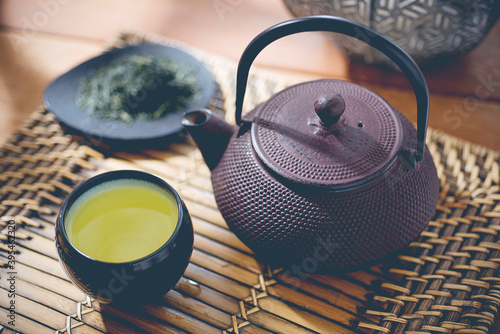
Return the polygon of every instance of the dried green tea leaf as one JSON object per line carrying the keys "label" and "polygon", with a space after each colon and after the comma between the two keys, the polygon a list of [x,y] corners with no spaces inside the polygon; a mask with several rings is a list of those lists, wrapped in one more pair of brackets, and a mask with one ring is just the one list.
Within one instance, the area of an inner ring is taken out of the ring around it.
{"label": "dried green tea leaf", "polygon": [[80,97],[78,102],[80,107],[100,119],[120,120],[128,124],[141,120],[150,120],[159,118],[170,112],[174,112],[185,108],[191,99],[197,92],[196,77],[189,69],[167,58],[156,58],[151,56],[135,55],[128,55],[102,65],[87,77],[82,80]]}

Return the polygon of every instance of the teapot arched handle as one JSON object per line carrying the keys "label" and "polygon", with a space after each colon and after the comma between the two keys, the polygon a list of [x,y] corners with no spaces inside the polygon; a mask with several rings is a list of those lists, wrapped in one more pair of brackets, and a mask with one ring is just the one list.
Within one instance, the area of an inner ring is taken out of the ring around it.
{"label": "teapot arched handle", "polygon": [[365,42],[383,53],[398,65],[409,81],[413,89],[417,103],[417,150],[414,157],[417,162],[423,158],[429,111],[429,91],[424,77],[418,66],[406,52],[392,41],[380,34],[356,22],[333,16],[310,16],[290,20],[276,25],[267,29],[254,38],[245,49],[238,64],[236,86],[236,106],[235,117],[237,124],[241,123],[242,108],[247,82],[250,67],[257,56],[266,46],[283,37],[301,32],[324,31],[344,34]]}

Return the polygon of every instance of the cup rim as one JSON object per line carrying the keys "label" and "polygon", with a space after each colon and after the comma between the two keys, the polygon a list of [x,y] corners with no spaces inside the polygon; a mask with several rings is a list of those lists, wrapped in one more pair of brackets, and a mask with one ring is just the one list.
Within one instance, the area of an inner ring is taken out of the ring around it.
{"label": "cup rim", "polygon": [[[147,261],[155,257],[166,249],[169,249],[175,246],[175,240],[180,231],[183,218],[183,202],[180,196],[174,188],[169,183],[159,176],[152,173],[138,170],[113,170],[96,175],[84,181],[75,188],[66,198],[60,210],[56,224],[59,225],[61,236],[71,249],[75,251],[80,255],[93,262],[109,265],[131,265]],[[64,217],[73,203],[82,195],[93,187],[105,182],[120,179],[134,179],[147,181],[165,188],[173,195],[177,203],[178,215],[176,226],[172,234],[165,243],[153,252],[135,260],[120,262],[109,262],[96,259],[83,252],[74,245],[69,238],[66,232],[65,220]]]}

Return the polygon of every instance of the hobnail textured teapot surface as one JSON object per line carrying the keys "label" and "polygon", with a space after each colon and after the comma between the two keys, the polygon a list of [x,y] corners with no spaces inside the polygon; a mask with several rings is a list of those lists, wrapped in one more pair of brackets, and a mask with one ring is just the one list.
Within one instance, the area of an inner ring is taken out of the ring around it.
{"label": "hobnail textured teapot surface", "polygon": [[336,80],[317,80],[296,85],[276,94],[258,109],[252,121],[251,138],[254,150],[258,157],[269,168],[282,177],[302,184],[340,190],[365,183],[381,175],[395,160],[401,145],[402,133],[400,121],[388,103],[379,96],[364,87],[348,82]]}
{"label": "hobnail textured teapot surface", "polygon": [[[236,118],[238,125],[233,127],[216,117],[207,110],[197,110],[187,113],[183,122],[199,147],[212,173],[213,190],[219,209],[230,228],[243,242],[266,261],[282,266],[297,264],[313,272],[353,266],[375,260],[407,245],[425,228],[434,213],[438,198],[439,184],[435,167],[425,145],[429,96],[423,75],[409,56],[387,39],[356,23],[333,17],[310,17],[289,21],[266,30],[254,39],[244,52],[238,68],[237,81]],[[298,32],[315,30],[341,32],[365,41],[375,46],[396,62],[407,76],[415,91],[418,113],[418,130],[401,114],[375,93],[354,83],[336,80],[321,80],[308,82],[290,87],[276,94],[241,119],[241,112],[248,71],[253,60],[264,47],[278,38]],[[359,36],[371,36],[367,41]]]}

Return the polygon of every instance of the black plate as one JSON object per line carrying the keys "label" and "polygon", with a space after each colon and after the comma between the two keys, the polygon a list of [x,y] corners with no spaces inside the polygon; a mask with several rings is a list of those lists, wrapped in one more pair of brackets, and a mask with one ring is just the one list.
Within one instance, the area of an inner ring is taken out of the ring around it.
{"label": "black plate", "polygon": [[[185,111],[190,109],[207,107],[215,93],[215,82],[211,73],[202,63],[189,54],[176,48],[153,44],[140,44],[111,50],[81,64],[56,79],[46,88],[43,98],[45,107],[56,116],[60,122],[82,134],[91,142],[109,142],[130,144],[134,141],[143,142],[155,140],[177,134],[183,130],[180,120]],[[154,120],[136,121],[129,125],[119,120],[103,120],[80,108],[78,104],[78,99],[80,92],[82,79],[87,76],[98,67],[105,63],[110,62],[120,57],[132,54],[166,57],[190,69],[196,75],[199,91],[192,99],[185,109],[167,113],[164,117]]]}

